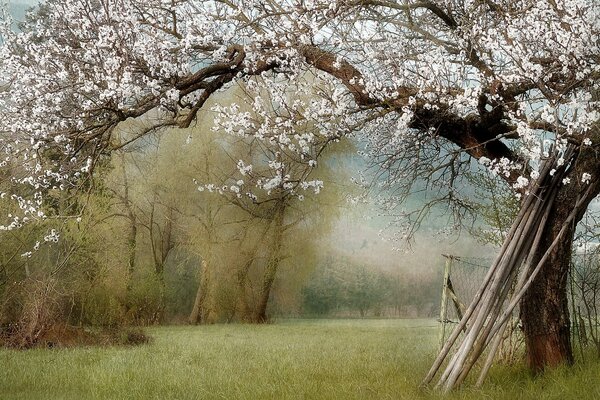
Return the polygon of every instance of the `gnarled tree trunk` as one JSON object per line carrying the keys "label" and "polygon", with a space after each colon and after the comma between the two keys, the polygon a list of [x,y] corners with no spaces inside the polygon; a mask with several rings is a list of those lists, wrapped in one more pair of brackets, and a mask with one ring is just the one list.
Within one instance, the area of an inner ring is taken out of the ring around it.
{"label": "gnarled tree trunk", "polygon": [[[521,301],[520,311],[525,339],[527,363],[534,372],[539,372],[547,366],[555,366],[562,363],[573,364],[573,356],[570,335],[570,323],[568,305],[567,286],[571,255],[571,249],[575,224],[571,224],[561,241],[551,253],[549,258]],[[555,207],[555,211],[550,218],[534,263],[538,261],[557,235],[570,211],[568,204],[559,201]]]}
{"label": "gnarled tree trunk", "polygon": [[534,261],[537,263],[555,238],[580,196],[585,196],[580,212],[569,226],[562,239],[554,249],[542,269],[521,301],[520,312],[525,338],[527,361],[533,372],[541,372],[544,368],[564,364],[572,364],[574,360],[571,342],[567,287],[571,260],[573,239],[577,223],[581,220],[591,201],[599,194],[600,185],[596,185],[594,190],[586,191],[588,184],[581,182],[581,177],[585,171],[597,177],[600,173],[597,167],[599,155],[588,149],[581,152],[570,174],[572,183],[561,188],[555,201],[553,210],[546,224],[546,229]]}

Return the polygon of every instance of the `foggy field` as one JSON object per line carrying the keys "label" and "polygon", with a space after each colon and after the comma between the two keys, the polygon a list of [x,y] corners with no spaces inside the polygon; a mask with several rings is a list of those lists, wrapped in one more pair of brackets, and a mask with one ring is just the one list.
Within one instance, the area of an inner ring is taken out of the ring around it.
{"label": "foggy field", "polygon": [[[442,398],[429,391],[419,391],[418,385],[433,359],[436,348],[437,329],[435,320],[288,320],[269,325],[228,325],[160,327],[147,330],[153,338],[152,344],[126,348],[89,348],[15,351],[0,349],[0,399],[302,399],[419,399]],[[471,384],[446,398],[451,399],[587,399],[600,398],[600,362],[596,361],[581,362],[570,370],[559,368],[538,379],[532,378],[523,366],[509,367],[496,366],[482,391],[473,390]]]}

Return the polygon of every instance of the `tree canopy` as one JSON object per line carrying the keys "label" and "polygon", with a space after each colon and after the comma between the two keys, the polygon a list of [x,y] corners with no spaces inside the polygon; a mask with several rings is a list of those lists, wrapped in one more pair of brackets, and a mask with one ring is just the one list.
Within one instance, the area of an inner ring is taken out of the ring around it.
{"label": "tree canopy", "polygon": [[[498,173],[514,187],[523,191],[536,176],[539,162],[553,146],[560,150],[569,142],[595,147],[597,140],[591,127],[597,118],[598,103],[593,97],[598,75],[598,4],[593,1],[375,1],[219,1],[51,0],[40,5],[14,33],[5,17],[2,52],[3,90],[1,94],[3,169],[9,168],[15,184],[28,186],[27,193],[13,194],[22,211],[2,226],[7,230],[22,223],[23,218],[41,217],[40,198],[43,189],[70,187],[90,173],[101,154],[124,144],[114,138],[115,127],[129,118],[144,117],[153,122],[128,140],[169,125],[189,126],[211,94],[240,81],[255,99],[252,109],[263,118],[254,118],[235,107],[215,107],[218,125],[233,135],[249,135],[278,146],[280,152],[291,153],[312,166],[318,154],[313,145],[359,131],[371,140],[370,152],[386,158],[382,163],[391,166],[402,160],[403,167],[393,171],[393,180],[401,185],[414,173],[431,174],[434,162],[445,186],[451,188],[462,158],[453,155],[457,147]],[[314,187],[320,184],[289,176],[273,154],[270,179],[257,180],[249,192],[279,186]],[[598,169],[592,165],[565,180],[575,184],[589,181]],[[315,79],[321,80],[322,96],[290,100],[289,92],[314,92]],[[251,169],[251,164],[239,161],[240,175]],[[438,151],[449,142],[453,144],[442,156]],[[280,116],[268,115],[273,108]],[[299,135],[297,126],[306,127]]]}

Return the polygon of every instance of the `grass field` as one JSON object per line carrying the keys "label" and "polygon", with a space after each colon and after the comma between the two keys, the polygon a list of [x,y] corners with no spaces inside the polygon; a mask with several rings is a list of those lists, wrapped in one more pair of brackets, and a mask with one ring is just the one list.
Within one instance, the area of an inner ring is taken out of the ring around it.
{"label": "grass field", "polygon": [[[0,399],[281,399],[429,399],[442,397],[432,391],[419,389],[418,385],[434,356],[437,331],[433,320],[293,320],[264,326],[229,325],[165,327],[148,329],[153,339],[152,344],[125,348],[38,349],[25,351],[0,350]],[[581,362],[575,368],[560,368],[540,378],[532,378],[522,366],[496,367],[482,391],[466,388],[450,395],[448,399],[600,399],[600,361]]]}

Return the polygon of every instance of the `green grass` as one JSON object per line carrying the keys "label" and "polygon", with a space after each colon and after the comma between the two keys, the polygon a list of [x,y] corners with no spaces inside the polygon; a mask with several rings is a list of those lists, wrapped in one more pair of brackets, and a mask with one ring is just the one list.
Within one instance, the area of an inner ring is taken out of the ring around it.
{"label": "green grass", "polygon": [[[241,325],[221,325],[194,327],[165,327],[149,329],[154,342],[139,347],[117,348],[38,349],[25,351],[0,350],[0,399],[281,399],[421,399],[442,398],[438,394],[417,388],[434,357],[437,331],[433,320],[302,320],[281,322],[263,326]],[[452,394],[448,399],[600,399],[600,362],[594,359],[570,368],[560,368],[537,378],[532,378],[522,366],[496,367],[482,390],[466,388]]]}

